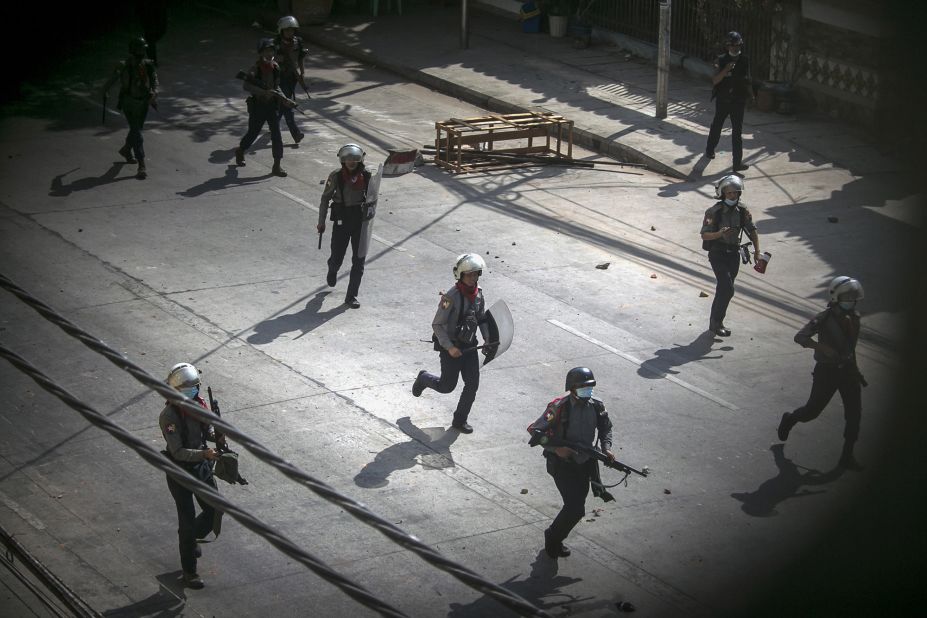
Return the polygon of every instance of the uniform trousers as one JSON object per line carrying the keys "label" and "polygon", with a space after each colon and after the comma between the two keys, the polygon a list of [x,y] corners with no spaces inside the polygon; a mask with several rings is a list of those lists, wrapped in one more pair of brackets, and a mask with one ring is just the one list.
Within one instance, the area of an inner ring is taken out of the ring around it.
{"label": "uniform trousers", "polygon": [[277,102],[265,103],[252,99],[249,103],[249,124],[247,132],[240,142],[240,147],[243,151],[250,147],[259,135],[266,122],[271,135],[272,149],[272,155],[275,160],[282,159],[283,155],[282,139],[279,124],[279,114]]}
{"label": "uniform trousers", "polygon": [[464,386],[453,417],[453,425],[460,425],[466,422],[479,387],[480,367],[479,353],[475,350],[464,353],[459,358],[454,358],[445,350],[440,350],[440,357],[441,373],[440,377],[427,373],[422,374],[421,379],[425,386],[443,394],[450,393],[456,388],[459,376],[463,378]]}
{"label": "uniform trousers", "polygon": [[365,256],[357,256],[361,240],[362,224],[359,207],[345,207],[346,214],[343,219],[332,221],[331,253],[328,263],[328,274],[336,275],[344,260],[349,243],[352,249],[352,263],[347,291],[346,298],[353,298],[357,297],[365,268]]}
{"label": "uniform trousers", "polygon": [[812,389],[807,403],[793,412],[790,421],[795,422],[808,422],[818,417],[838,390],[843,401],[845,422],[844,438],[847,443],[855,443],[859,434],[861,418],[861,385],[857,368],[853,365],[846,365],[839,367],[835,364],[818,362],[814,368]]}
{"label": "uniform trousers", "polygon": [[718,249],[714,248],[709,251],[709,260],[717,281],[715,296],[711,307],[710,322],[715,323],[722,323],[725,317],[728,306],[734,294],[734,282],[740,267],[740,255],[737,248],[729,249]]}
{"label": "uniform trousers", "polygon": [[590,468],[593,460],[588,460],[581,464],[562,459],[554,453],[546,452],[545,456],[547,460],[547,471],[553,478],[563,501],[563,506],[553,521],[549,529],[549,538],[552,543],[558,544],[563,542],[575,526],[585,515],[585,501],[590,489]]}
{"label": "uniform trousers", "polygon": [[743,161],[742,131],[745,106],[745,101],[737,100],[723,100],[719,98],[716,101],[716,112],[710,128],[706,150],[713,153],[720,140],[721,133],[726,117],[731,116],[733,162],[735,167]]}
{"label": "uniform trousers", "polygon": [[[294,141],[299,136],[303,134],[297,125],[295,119],[295,114],[294,109],[283,106],[281,113]],[[295,91],[297,83],[297,78],[288,74],[283,74],[280,78],[280,88],[284,95],[290,99],[295,101]]]}
{"label": "uniform trousers", "polygon": [[142,129],[147,116],[148,106],[148,100],[128,99],[123,102],[122,109],[127,121],[129,125],[129,131],[127,135],[125,143],[132,151],[135,158],[139,161],[143,161],[145,157],[143,145]]}
{"label": "uniform trousers", "polygon": [[[175,502],[179,525],[178,529],[180,557],[183,571],[187,573],[196,573],[197,560],[195,555],[196,539],[205,538],[213,528],[215,509],[196,496],[196,500],[200,505],[201,513],[196,516],[194,501],[194,493],[176,482],[171,477],[167,477],[167,481],[170,492]],[[211,477],[207,483],[216,488],[215,479]]]}

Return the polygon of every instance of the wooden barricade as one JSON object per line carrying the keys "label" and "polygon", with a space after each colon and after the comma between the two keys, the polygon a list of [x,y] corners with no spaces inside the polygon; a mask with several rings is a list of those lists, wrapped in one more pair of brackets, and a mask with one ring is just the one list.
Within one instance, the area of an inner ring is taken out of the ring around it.
{"label": "wooden barricade", "polygon": [[454,118],[441,122],[436,122],[435,163],[440,167],[459,173],[506,168],[527,163],[519,160],[519,155],[536,159],[544,157],[567,161],[572,160],[572,138],[573,122],[551,112],[526,112],[506,115],[495,114],[474,118],[460,119]]}

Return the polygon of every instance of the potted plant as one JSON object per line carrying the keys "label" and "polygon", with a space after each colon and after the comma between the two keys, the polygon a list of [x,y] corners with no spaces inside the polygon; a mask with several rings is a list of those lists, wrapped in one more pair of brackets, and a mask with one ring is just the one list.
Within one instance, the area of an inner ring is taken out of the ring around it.
{"label": "potted plant", "polygon": [[566,36],[569,17],[574,8],[572,0],[546,0],[543,4],[544,13],[548,16],[550,34],[554,37],[562,37]]}

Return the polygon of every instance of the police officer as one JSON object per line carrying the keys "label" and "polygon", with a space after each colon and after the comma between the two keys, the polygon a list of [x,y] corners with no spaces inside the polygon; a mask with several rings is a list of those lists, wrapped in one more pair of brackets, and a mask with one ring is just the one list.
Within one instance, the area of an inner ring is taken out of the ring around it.
{"label": "police officer", "polygon": [[730,115],[732,132],[733,168],[734,172],[746,170],[749,166],[743,163],[742,130],[745,106],[747,99],[754,100],[749,60],[742,52],[743,38],[737,31],[730,31],[726,37],[726,51],[717,58],[714,64],[715,74],[712,79],[713,85],[712,97],[716,102],[716,109],[709,133],[705,156],[709,159],[714,159],[725,119]]}
{"label": "police officer", "polygon": [[[611,460],[615,459],[612,451],[612,424],[602,401],[592,397],[596,381],[591,370],[585,367],[576,367],[568,371],[565,382],[565,389],[570,395],[555,399],[549,404],[542,416],[527,428],[532,433],[541,432],[549,438],[592,447],[598,442],[603,453]],[[571,551],[563,542],[575,526],[585,516],[585,501],[590,488],[590,481],[599,479],[598,462],[587,453],[565,446],[545,446],[543,454],[546,459],[547,472],[552,476],[563,501],[563,506],[545,533],[545,552],[553,559],[569,556]]]}
{"label": "police officer", "polygon": [[147,44],[144,38],[139,37],[131,40],[129,44],[129,57],[119,63],[103,87],[104,97],[116,81],[120,82],[119,94],[117,108],[123,112],[129,125],[129,130],[123,147],[118,151],[127,163],[138,163],[136,176],[139,180],[147,178],[142,132],[149,106],[156,106],[159,84],[154,62],[146,57]]}
{"label": "police officer", "polygon": [[859,281],[847,276],[838,276],[832,280],[828,288],[829,302],[825,310],[817,315],[795,335],[794,341],[804,347],[813,349],[815,362],[811,393],[806,404],[791,413],[785,412],[778,427],[779,440],[786,441],[792,428],[799,422],[808,422],[818,417],[838,390],[844,406],[845,425],[843,448],[839,463],[842,468],[857,470],[861,469],[853,454],[854,445],[858,438],[861,418],[861,386],[867,385],[856,364],[855,350],[860,328],[860,315],[856,310],[857,303],[864,298],[864,290]]}
{"label": "police officer", "polygon": [[[280,67],[280,87],[283,94],[291,100],[295,100],[295,89],[298,82],[305,89],[304,74],[304,61],[307,51],[304,47],[303,39],[296,34],[299,24],[294,16],[286,16],[277,21],[278,35],[274,38],[275,56]],[[304,135],[295,122],[295,115],[293,109],[288,107],[283,107],[282,115],[296,145],[303,139]]]}
{"label": "police officer", "polygon": [[236,165],[245,166],[244,152],[256,139],[265,123],[270,131],[274,163],[271,174],[280,177],[287,177],[287,172],[280,167],[283,154],[282,139],[279,124],[280,102],[275,92],[280,87],[280,66],[274,61],[275,48],[273,40],[268,37],[260,41],[257,49],[258,59],[255,65],[250,69],[244,82],[244,89],[250,93],[247,102],[249,117],[248,130],[241,140],[239,146],[235,151]]}
{"label": "police officer", "polygon": [[[212,425],[203,424],[168,402],[160,415],[159,424],[168,448],[164,452],[169,458],[199,480],[216,487],[211,463],[219,458],[218,449],[226,447],[224,435],[217,440]],[[202,553],[195,540],[206,537],[210,531],[217,530],[217,514],[213,507],[196,497],[202,511],[196,516],[193,492],[184,487],[168,476],[167,483],[177,509],[178,523],[179,548],[184,581],[190,588],[200,589],[205,586],[197,571],[197,559]],[[190,363],[178,363],[172,367],[167,379],[169,385],[196,402],[205,409],[210,409],[200,394],[200,379],[198,370]],[[207,439],[216,443],[217,449],[207,447]]]}
{"label": "police officer", "polygon": [[[412,394],[418,398],[427,387],[442,393],[451,393],[456,387],[458,378],[462,376],[464,384],[451,425],[462,433],[471,434],[473,429],[467,420],[479,386],[480,361],[475,349],[477,342],[476,331],[480,330],[485,344],[488,331],[485,321],[485,302],[478,281],[486,265],[482,257],[474,252],[459,256],[453,269],[456,284],[441,296],[438,308],[432,323],[434,348],[439,352],[441,371],[440,378],[422,369],[412,385]],[[487,348],[481,351],[486,354]]]}
{"label": "police officer", "polygon": [[751,213],[741,202],[741,196],[744,190],[743,178],[733,174],[725,177],[718,183],[716,197],[723,198],[706,211],[701,232],[703,247],[708,253],[709,260],[717,281],[715,297],[712,304],[708,330],[722,337],[730,336],[731,332],[723,323],[729,303],[734,294],[734,281],[739,271],[741,257],[740,248],[743,232],[746,231],[753,245],[754,260],[759,260],[760,250],[757,229],[753,222]]}
{"label": "police officer", "polygon": [[330,173],[321,197],[317,230],[320,235],[326,230],[325,220],[331,204],[331,219],[333,226],[331,241],[331,254],[328,260],[327,285],[333,288],[336,284],[338,271],[342,265],[349,242],[352,248],[352,265],[344,303],[354,309],[361,307],[357,297],[365,266],[365,256],[358,256],[364,214],[363,209],[371,177],[371,173],[364,166],[365,153],[359,145],[353,143],[344,145],[337,154],[342,166]]}

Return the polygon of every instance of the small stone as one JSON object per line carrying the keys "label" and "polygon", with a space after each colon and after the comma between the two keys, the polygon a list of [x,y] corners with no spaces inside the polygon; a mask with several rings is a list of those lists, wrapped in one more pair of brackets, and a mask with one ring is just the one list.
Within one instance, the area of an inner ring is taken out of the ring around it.
{"label": "small stone", "polygon": [[658,276],[654,273],[653,272],[650,276],[651,279],[656,279],[657,277]]}
{"label": "small stone", "polygon": [[701,298],[705,298],[709,296],[706,292],[702,291],[700,291],[699,296]]}
{"label": "small stone", "polygon": [[528,493],[528,489],[526,488],[522,488],[520,493],[523,495],[527,494]]}
{"label": "small stone", "polygon": [[671,494],[671,491],[668,489],[664,489],[663,492],[664,494],[669,495]]}
{"label": "small stone", "polygon": [[828,216],[827,218],[828,222],[832,223],[836,223],[839,221],[838,217],[834,216]]}
{"label": "small stone", "polygon": [[516,242],[512,242],[512,244],[511,242],[512,246],[516,246]]}
{"label": "small stone", "polygon": [[656,230],[655,226],[652,225],[650,228],[651,231],[655,231]]}
{"label": "small stone", "polygon": [[82,228],[79,228],[78,231],[80,233],[83,231]]}
{"label": "small stone", "polygon": [[610,262],[604,262],[606,263],[602,263],[595,266],[596,269],[605,270],[609,268],[610,264]]}

